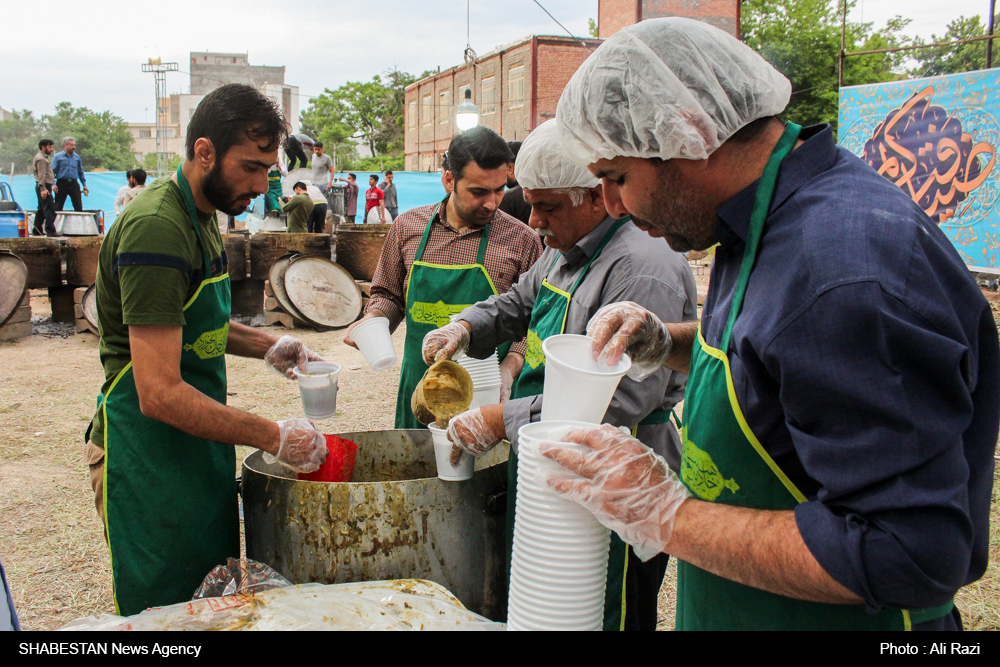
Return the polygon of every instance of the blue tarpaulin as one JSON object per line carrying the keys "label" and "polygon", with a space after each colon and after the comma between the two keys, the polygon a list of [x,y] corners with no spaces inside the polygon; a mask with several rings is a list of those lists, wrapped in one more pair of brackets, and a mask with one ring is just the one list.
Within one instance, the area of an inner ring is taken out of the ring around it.
{"label": "blue tarpaulin", "polygon": [[[394,179],[398,195],[400,211],[438,202],[444,195],[440,174],[416,172],[395,172]],[[114,223],[114,200],[119,189],[126,184],[125,172],[101,172],[86,174],[90,195],[83,198],[83,207],[88,210],[104,210],[106,230]],[[14,176],[13,183],[14,197],[24,210],[33,210],[38,206],[34,188],[34,178],[30,175]],[[360,210],[364,210],[364,193],[368,189],[369,172],[355,172],[358,178]],[[17,235],[16,227],[12,228],[0,228],[0,237],[12,237]],[[68,199],[65,208],[73,209]],[[347,173],[337,175],[346,178]]]}

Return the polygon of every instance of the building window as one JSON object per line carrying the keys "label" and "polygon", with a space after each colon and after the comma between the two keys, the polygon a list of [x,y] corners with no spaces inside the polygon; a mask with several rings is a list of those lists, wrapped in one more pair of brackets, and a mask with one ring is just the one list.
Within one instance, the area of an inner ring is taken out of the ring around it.
{"label": "building window", "polygon": [[152,138],[152,129],[139,129],[138,138]]}
{"label": "building window", "polygon": [[524,65],[514,67],[509,70],[509,109],[519,108],[524,106]]}
{"label": "building window", "polygon": [[483,79],[481,86],[481,106],[483,115],[490,115],[495,114],[497,109],[496,100],[495,76],[491,76]]}
{"label": "building window", "polygon": [[426,127],[433,125],[433,100],[431,95],[425,95],[422,100],[422,125]]}
{"label": "building window", "polygon": [[452,111],[451,98],[451,91],[442,91],[439,95],[439,109],[438,111],[440,124],[448,124],[450,121]]}
{"label": "building window", "polygon": [[165,129],[163,132],[163,138],[174,138],[175,134],[175,133],[174,129]]}
{"label": "building window", "polygon": [[417,103],[415,101],[408,103],[408,127],[411,129],[416,129],[417,125]]}

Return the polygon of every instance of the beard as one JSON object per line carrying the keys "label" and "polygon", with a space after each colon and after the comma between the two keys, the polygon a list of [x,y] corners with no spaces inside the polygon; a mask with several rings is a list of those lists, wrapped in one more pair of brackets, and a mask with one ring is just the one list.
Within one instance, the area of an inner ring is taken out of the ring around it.
{"label": "beard", "polygon": [[677,169],[668,162],[662,165],[657,189],[651,193],[649,206],[644,216],[632,215],[634,223],[652,236],[663,237],[674,251],[684,253],[693,250],[704,250],[715,244],[715,227],[717,218],[714,206],[710,205],[696,190],[686,186]]}
{"label": "beard", "polygon": [[484,226],[492,221],[495,215],[495,210],[492,211],[484,207],[477,206],[468,208],[464,207],[460,198],[453,193],[452,198],[454,199],[455,209],[461,219],[476,226]]}
{"label": "beard", "polygon": [[224,178],[217,159],[215,165],[204,175],[201,186],[202,193],[209,202],[219,210],[234,217],[246,212],[247,207],[239,204],[240,199],[254,199],[257,195],[253,192],[236,194],[233,187]]}

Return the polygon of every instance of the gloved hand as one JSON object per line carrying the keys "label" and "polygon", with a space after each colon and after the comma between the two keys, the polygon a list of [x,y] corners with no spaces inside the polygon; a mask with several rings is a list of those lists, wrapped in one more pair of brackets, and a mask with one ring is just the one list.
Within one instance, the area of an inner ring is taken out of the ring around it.
{"label": "gloved hand", "polygon": [[502,408],[498,406],[484,406],[488,409],[493,408],[500,408],[499,416],[500,432],[495,424],[497,415],[491,415],[493,419],[484,414],[483,408],[473,408],[451,419],[447,433],[448,439],[452,442],[451,465],[458,465],[460,457],[464,451],[477,457],[481,457],[503,440],[506,435],[502,428]]}
{"label": "gloved hand", "polygon": [[324,361],[323,357],[308,349],[300,340],[288,335],[282,337],[269,349],[264,358],[265,362],[268,368],[291,379],[295,379],[295,367],[303,368],[308,361]]}
{"label": "gloved hand", "polygon": [[501,379],[501,385],[500,404],[505,403],[510,397],[514,381],[520,374],[523,367],[524,359],[521,355],[513,352],[509,352],[499,366],[499,370]]}
{"label": "gloved hand", "polygon": [[438,361],[449,360],[466,351],[471,340],[471,333],[459,322],[452,322],[425,335],[422,345],[422,353],[425,364],[431,365]]}
{"label": "gloved hand", "polygon": [[598,362],[612,367],[618,363],[625,352],[629,354],[632,364],[627,376],[637,381],[641,381],[663,366],[672,349],[672,338],[666,326],[655,315],[636,303],[630,302],[622,302],[607,305],[598,310],[587,326],[587,335],[593,339],[593,353]]}
{"label": "gloved hand", "polygon": [[317,471],[325,461],[328,455],[328,450],[325,437],[318,431],[310,420],[302,418],[297,418],[277,422],[280,434],[280,445],[277,457],[265,452],[263,458],[268,464],[276,461],[297,472],[308,473]]}
{"label": "gloved hand", "polygon": [[610,425],[570,432],[563,440],[586,446],[587,452],[581,453],[561,443],[549,442],[539,444],[540,454],[566,468],[558,473],[542,470],[539,474],[545,478],[538,483],[545,483],[557,494],[582,505],[592,512],[601,524],[617,533],[624,541],[633,546],[641,559],[646,560],[664,551],[670,541],[677,511],[691,495],[664,460],[641,442]]}

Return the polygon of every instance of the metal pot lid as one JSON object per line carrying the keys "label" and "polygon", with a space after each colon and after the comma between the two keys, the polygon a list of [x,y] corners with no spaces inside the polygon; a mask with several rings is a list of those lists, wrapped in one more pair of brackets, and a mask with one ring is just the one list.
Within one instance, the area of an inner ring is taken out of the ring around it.
{"label": "metal pot lid", "polygon": [[84,295],[82,303],[82,307],[85,319],[92,328],[93,333],[99,334],[98,319],[96,296],[96,283],[88,288]]}
{"label": "metal pot lid", "polygon": [[296,256],[295,252],[281,257],[274,262],[269,272],[269,280],[271,287],[276,299],[284,310],[298,320],[305,322],[307,321],[292,302],[287,293],[285,286],[285,274],[291,261]]}
{"label": "metal pot lid", "polygon": [[6,323],[15,313],[24,297],[28,280],[28,269],[22,260],[9,251],[0,251],[0,326]]}
{"label": "metal pot lid", "polygon": [[323,327],[334,328],[346,327],[357,319],[362,310],[362,293],[352,276],[344,268],[328,259],[321,257],[299,255],[292,259],[284,274],[284,287],[289,298],[303,315],[306,322]]}

